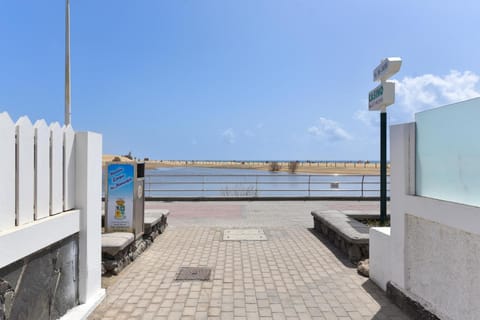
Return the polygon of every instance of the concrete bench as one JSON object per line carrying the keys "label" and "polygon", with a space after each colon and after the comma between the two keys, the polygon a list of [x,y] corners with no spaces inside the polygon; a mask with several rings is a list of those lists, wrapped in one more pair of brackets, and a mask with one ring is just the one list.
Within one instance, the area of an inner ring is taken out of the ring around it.
{"label": "concrete bench", "polygon": [[167,219],[170,213],[170,211],[166,209],[161,209],[157,210],[150,210],[145,212],[144,219],[144,228],[145,234],[149,234],[157,230],[160,234],[163,233],[167,225]]}
{"label": "concrete bench", "polygon": [[102,233],[102,274],[110,273],[116,275],[126,266],[137,258],[154,240],[159,234],[163,233],[167,225],[167,218],[170,212],[164,209],[158,210],[150,210],[144,213],[144,232],[142,237],[135,238],[133,233],[124,232]]}
{"label": "concrete bench", "polygon": [[134,243],[134,234],[126,232],[116,232],[112,233],[102,233],[102,275],[108,273],[117,274],[131,261],[127,258],[130,256],[132,246]]}
{"label": "concrete bench", "polygon": [[349,260],[354,263],[369,257],[369,226],[365,225],[343,213],[336,211],[312,211],[311,213],[313,217],[315,230],[328,238],[328,240],[344,253],[348,256]]}
{"label": "concrete bench", "polygon": [[134,234],[126,232],[115,232],[111,233],[102,233],[102,275],[109,273],[116,275],[120,273],[126,266],[137,258],[147,247],[147,242],[142,238],[135,239]]}

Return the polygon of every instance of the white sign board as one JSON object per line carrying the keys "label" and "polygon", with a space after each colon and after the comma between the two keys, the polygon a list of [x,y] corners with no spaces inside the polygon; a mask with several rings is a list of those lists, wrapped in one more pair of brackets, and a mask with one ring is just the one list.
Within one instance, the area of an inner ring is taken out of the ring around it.
{"label": "white sign board", "polygon": [[369,110],[374,111],[381,110],[394,103],[395,89],[395,83],[392,81],[387,81],[382,83],[371,91],[370,90],[368,99],[369,103]]}
{"label": "white sign board", "polygon": [[382,81],[386,80],[399,71],[402,62],[401,58],[397,57],[391,57],[385,59],[374,69],[373,74],[373,80],[376,81]]}

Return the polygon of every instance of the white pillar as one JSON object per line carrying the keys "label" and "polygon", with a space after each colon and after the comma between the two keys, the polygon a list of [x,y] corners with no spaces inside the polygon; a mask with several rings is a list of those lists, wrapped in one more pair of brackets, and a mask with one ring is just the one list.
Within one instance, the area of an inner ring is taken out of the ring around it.
{"label": "white pillar", "polygon": [[95,306],[103,299],[105,293],[101,286],[101,205],[102,173],[102,135],[90,132],[78,132],[75,137],[76,171],[76,198],[75,208],[80,210],[79,258],[79,299],[81,304],[89,304],[94,302]]}
{"label": "white pillar", "polygon": [[401,287],[405,289],[405,215],[405,200],[406,196],[415,194],[415,123],[408,123],[390,127],[391,189],[391,269],[392,281]]}

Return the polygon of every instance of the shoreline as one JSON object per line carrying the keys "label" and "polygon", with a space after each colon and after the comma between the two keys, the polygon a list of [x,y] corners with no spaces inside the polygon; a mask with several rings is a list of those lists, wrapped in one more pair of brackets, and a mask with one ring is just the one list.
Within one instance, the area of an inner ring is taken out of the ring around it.
{"label": "shoreline", "polygon": [[[312,174],[365,175],[380,175],[380,164],[367,162],[341,162],[324,161],[320,162],[297,162],[296,165],[295,173]],[[272,162],[258,162],[228,161],[190,161],[152,160],[145,162],[146,169],[166,168],[187,167],[193,167],[219,169],[245,169],[267,171],[272,171]],[[289,164],[293,162],[277,162],[279,167],[278,172],[289,172]],[[390,165],[388,163],[387,174],[389,174]]]}

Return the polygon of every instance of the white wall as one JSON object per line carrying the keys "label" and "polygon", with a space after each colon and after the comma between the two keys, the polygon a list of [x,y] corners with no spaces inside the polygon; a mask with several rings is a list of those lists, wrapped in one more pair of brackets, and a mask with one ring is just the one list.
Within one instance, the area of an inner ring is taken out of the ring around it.
{"label": "white wall", "polygon": [[391,280],[391,249],[390,232],[391,228],[387,227],[378,227],[376,228],[371,228],[369,234],[369,271],[370,279],[386,292],[386,288],[387,282]]}
{"label": "white wall", "polygon": [[406,287],[408,291],[430,303],[439,314],[446,315],[453,319],[479,319],[480,313],[480,235],[467,232],[412,215],[406,214],[406,223]]}
{"label": "white wall", "polygon": [[[420,302],[427,305],[432,311],[443,319],[480,319],[480,264],[480,208],[440,200],[414,196],[405,196],[401,203],[402,211],[395,213],[404,220],[404,258],[402,262],[392,254],[392,267],[397,263],[405,265],[403,272],[405,281],[402,288],[412,295],[418,297]],[[392,232],[397,227],[392,224]]]}
{"label": "white wall", "polygon": [[[370,240],[371,269],[370,276],[383,289],[387,277],[407,294],[419,302],[442,319],[480,319],[480,208],[446,201],[416,196],[414,188],[415,160],[415,124],[391,126],[391,223],[390,238],[385,231],[382,235],[378,229],[372,231],[373,236]],[[384,254],[387,245],[391,247],[390,264],[385,261],[379,263],[378,257]]]}
{"label": "white wall", "polygon": [[73,210],[42,219],[34,223],[28,224],[0,232],[0,269],[18,260],[23,258],[78,232],[79,232],[79,217],[80,215],[78,210]]}

